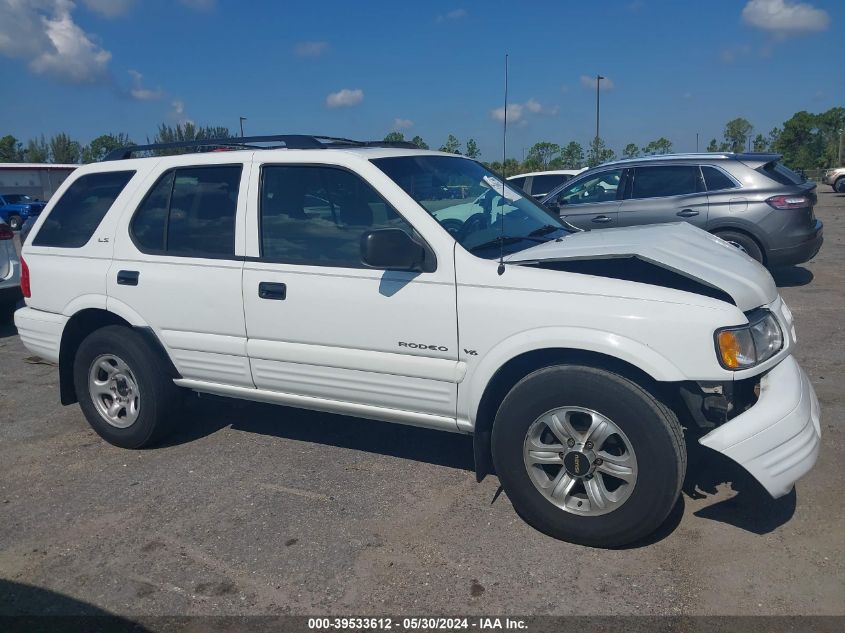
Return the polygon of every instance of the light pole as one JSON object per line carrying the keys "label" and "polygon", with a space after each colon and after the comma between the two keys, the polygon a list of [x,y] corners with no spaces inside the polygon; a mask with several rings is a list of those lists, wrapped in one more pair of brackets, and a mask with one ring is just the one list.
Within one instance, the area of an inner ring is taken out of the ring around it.
{"label": "light pole", "polygon": [[598,140],[600,137],[600,81],[606,78],[598,74],[596,77],[596,148],[598,145]]}
{"label": "light pole", "polygon": [[698,154],[699,150],[699,134],[697,131],[696,136],[696,151]]}
{"label": "light pole", "polygon": [[240,118],[239,116],[240,128],[240,135],[243,139],[244,135],[243,124],[247,119],[246,117],[241,116]]}
{"label": "light pole", "polygon": [[845,163],[843,160],[843,134],[845,134],[845,128],[839,129],[839,142],[838,161],[840,167]]}

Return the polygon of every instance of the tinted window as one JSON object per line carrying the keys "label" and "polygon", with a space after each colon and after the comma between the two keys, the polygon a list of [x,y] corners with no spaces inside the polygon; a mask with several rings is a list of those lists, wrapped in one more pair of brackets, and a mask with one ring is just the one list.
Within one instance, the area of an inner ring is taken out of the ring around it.
{"label": "tinted window", "polygon": [[32,242],[34,246],[45,246],[75,248],[81,247],[87,243],[118,196],[135,173],[134,171],[120,171],[84,175],[71,184],[50,212]]}
{"label": "tinted window", "polygon": [[282,166],[265,166],[262,171],[260,209],[262,257],[273,261],[296,264],[363,268],[360,255],[360,241],[363,232],[383,228],[400,228],[412,236],[413,230],[401,216],[377,194],[373,188],[357,176],[344,170],[326,167]]}
{"label": "tinted window", "polygon": [[136,245],[143,251],[195,257],[219,257],[234,255],[235,223],[238,194],[242,167],[234,166],[190,167],[173,170],[163,175],[149,193],[133,218],[131,230]]}
{"label": "tinted window", "polygon": [[518,177],[514,178],[510,178],[506,181],[513,186],[517,187],[524,190],[525,185],[526,177]]}
{"label": "tinted window", "polygon": [[793,171],[779,163],[775,162],[770,162],[757,169],[773,180],[781,184],[790,185],[800,184],[806,180]]}
{"label": "tinted window", "polygon": [[702,166],[701,168],[708,191],[713,191],[735,188],[738,186],[725,173],[720,170],[710,166]]}
{"label": "tinted window", "polygon": [[566,205],[612,201],[617,199],[617,194],[622,175],[622,169],[614,169],[591,174],[577,180],[566,186],[555,197],[553,201],[560,205]]}
{"label": "tinted window", "polygon": [[538,176],[534,176],[532,184],[532,195],[545,194],[549,193],[556,187],[567,181],[570,177],[566,175],[542,175]]}
{"label": "tinted window", "polygon": [[656,166],[654,167],[638,167],[635,171],[632,194],[632,198],[636,199],[671,196],[695,193],[698,189],[699,169],[695,166]]}

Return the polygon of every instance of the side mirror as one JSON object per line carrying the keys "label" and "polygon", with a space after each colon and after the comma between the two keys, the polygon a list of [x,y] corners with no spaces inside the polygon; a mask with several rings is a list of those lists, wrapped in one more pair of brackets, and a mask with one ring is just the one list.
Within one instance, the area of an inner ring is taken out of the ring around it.
{"label": "side mirror", "polygon": [[362,261],[367,267],[386,270],[413,271],[423,271],[426,258],[426,249],[420,244],[414,240],[403,230],[396,228],[387,228],[367,232],[362,235],[360,244]]}
{"label": "side mirror", "polygon": [[560,205],[558,201],[553,199],[542,204],[546,207],[547,211],[548,210],[555,213],[559,213],[560,209]]}

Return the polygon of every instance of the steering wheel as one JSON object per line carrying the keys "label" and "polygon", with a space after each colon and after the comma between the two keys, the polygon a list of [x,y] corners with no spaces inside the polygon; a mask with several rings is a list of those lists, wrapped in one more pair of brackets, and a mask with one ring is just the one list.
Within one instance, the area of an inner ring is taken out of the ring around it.
{"label": "steering wheel", "polygon": [[458,241],[461,241],[474,231],[487,228],[488,224],[488,217],[486,213],[481,213],[481,212],[472,215],[465,221],[458,232],[455,236]]}
{"label": "steering wheel", "polygon": [[440,222],[443,227],[453,236],[457,237],[460,233],[464,223],[457,219],[449,218],[451,219],[445,219]]}

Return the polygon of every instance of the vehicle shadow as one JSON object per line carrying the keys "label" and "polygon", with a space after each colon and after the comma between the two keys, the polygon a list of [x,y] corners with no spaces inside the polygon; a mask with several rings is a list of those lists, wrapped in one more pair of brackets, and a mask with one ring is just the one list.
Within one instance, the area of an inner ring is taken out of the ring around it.
{"label": "vehicle shadow", "polygon": [[778,287],[794,287],[808,285],[814,278],[813,272],[808,269],[796,266],[777,268],[770,271],[775,282]]}
{"label": "vehicle shadow", "polygon": [[368,452],[469,471],[474,471],[472,437],[410,426],[267,404],[204,395],[200,398],[188,396],[185,405],[185,412],[178,432],[166,440],[166,445],[175,445],[193,441],[226,427],[239,431]]}
{"label": "vehicle shadow", "polygon": [[121,616],[114,615],[91,604],[51,590],[0,578],[0,626],[4,632],[60,631],[62,630],[107,632],[128,631],[135,633],[144,633],[149,630],[140,624]]}
{"label": "vehicle shadow", "polygon": [[17,335],[17,331],[14,322],[14,306],[10,306],[0,305],[0,339],[1,339]]}

